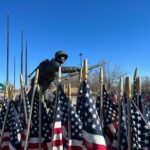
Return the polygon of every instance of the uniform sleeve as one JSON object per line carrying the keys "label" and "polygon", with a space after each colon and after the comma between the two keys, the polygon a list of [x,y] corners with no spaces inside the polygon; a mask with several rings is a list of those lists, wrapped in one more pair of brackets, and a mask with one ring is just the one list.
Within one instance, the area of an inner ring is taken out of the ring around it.
{"label": "uniform sleeve", "polygon": [[80,70],[80,68],[78,67],[62,67],[62,73],[68,73],[79,72]]}

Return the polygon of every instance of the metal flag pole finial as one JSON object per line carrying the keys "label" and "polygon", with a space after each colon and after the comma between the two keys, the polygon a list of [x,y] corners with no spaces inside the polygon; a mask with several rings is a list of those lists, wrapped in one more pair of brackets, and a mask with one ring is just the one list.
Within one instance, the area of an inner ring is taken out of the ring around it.
{"label": "metal flag pole finial", "polygon": [[124,90],[123,85],[123,78],[120,78],[119,87],[119,96],[122,97],[123,95]]}
{"label": "metal flag pole finial", "polygon": [[4,98],[7,99],[8,99],[8,85],[6,85],[4,94]]}
{"label": "metal flag pole finial", "polygon": [[14,93],[14,89],[13,85],[9,85],[9,99],[12,100],[13,100]]}
{"label": "metal flag pole finial", "polygon": [[88,78],[88,60],[86,58],[84,61],[84,67],[83,70],[84,68],[83,74],[84,72],[83,76],[84,80],[87,80]]}
{"label": "metal flag pole finial", "polygon": [[39,73],[39,69],[37,69],[36,72],[34,83],[35,84],[39,83],[38,82]]}
{"label": "metal flag pole finial", "polygon": [[128,100],[132,99],[131,98],[131,85],[130,78],[128,77],[126,77],[125,88],[125,92]]}
{"label": "metal flag pole finial", "polygon": [[136,80],[138,76],[138,68],[136,67],[134,74],[134,80]]}
{"label": "metal flag pole finial", "polygon": [[71,98],[71,84],[68,84],[68,97],[70,101]]}
{"label": "metal flag pole finial", "polygon": [[79,83],[81,83],[83,79],[83,69],[81,67],[79,77]]}
{"label": "metal flag pole finial", "polygon": [[61,81],[61,66],[59,66],[58,73],[58,83],[62,82]]}
{"label": "metal flag pole finial", "polygon": [[99,79],[100,83],[103,83],[104,81],[104,72],[102,67],[100,67],[100,74]]}
{"label": "metal flag pole finial", "polygon": [[82,55],[84,54],[81,53],[79,54],[80,58],[80,65],[82,69],[82,62],[83,64],[82,59]]}

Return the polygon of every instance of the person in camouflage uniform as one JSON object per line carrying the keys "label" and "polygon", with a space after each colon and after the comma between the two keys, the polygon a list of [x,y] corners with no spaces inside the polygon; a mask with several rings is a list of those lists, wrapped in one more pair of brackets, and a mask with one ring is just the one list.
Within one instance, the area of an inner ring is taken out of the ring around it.
{"label": "person in camouflage uniform", "polygon": [[[47,104],[48,106],[48,101],[52,101],[54,99],[55,95],[56,87],[57,87],[55,81],[57,77],[59,66],[60,66],[65,62],[68,57],[68,55],[63,51],[57,51],[55,54],[55,58],[50,59],[52,60],[47,59],[41,62],[39,65],[33,72],[37,69],[39,69],[39,74],[38,83],[40,86],[45,97],[46,102],[47,100]],[[62,74],[63,73],[68,73],[79,72],[80,70],[80,68],[76,67],[61,67]],[[34,76],[31,81],[31,87],[33,87],[34,81]],[[30,90],[29,93],[32,94],[32,90]]]}

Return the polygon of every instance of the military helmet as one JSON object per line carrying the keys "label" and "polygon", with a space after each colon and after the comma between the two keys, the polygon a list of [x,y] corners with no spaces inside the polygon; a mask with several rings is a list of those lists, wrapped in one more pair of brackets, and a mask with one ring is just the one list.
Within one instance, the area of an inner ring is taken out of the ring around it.
{"label": "military helmet", "polygon": [[60,50],[56,52],[55,55],[55,59],[57,59],[62,56],[64,56],[66,61],[67,57],[68,59],[68,55],[63,51]]}

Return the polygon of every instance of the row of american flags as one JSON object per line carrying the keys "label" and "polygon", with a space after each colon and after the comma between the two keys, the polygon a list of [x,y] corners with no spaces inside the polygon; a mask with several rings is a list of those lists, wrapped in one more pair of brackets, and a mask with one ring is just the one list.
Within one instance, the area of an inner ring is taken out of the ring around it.
{"label": "row of american flags", "polygon": [[[150,150],[150,103],[144,99],[143,95],[138,95],[135,87],[133,97],[130,104],[130,110],[131,116],[130,121],[131,139],[130,144],[128,138],[129,130],[128,122],[129,124],[127,108],[128,107],[127,103],[128,99],[125,93],[120,99],[120,109],[118,106],[114,105],[105,87],[103,87],[103,120],[100,120],[100,103],[101,99],[100,96],[94,98],[87,81],[85,80],[80,83],[78,96],[77,97],[76,107],[74,107],[71,101],[65,93],[61,84],[58,85],[57,89],[57,93],[54,99],[51,103],[50,108],[47,110],[45,102],[41,100],[38,92],[35,93],[33,105],[33,109],[31,110],[31,101],[24,88],[25,98],[25,103],[27,115],[27,122],[25,119],[25,115],[23,101],[22,97],[20,95],[18,106],[14,105],[14,102],[6,98],[3,99],[3,103],[2,108],[0,112],[0,133],[1,137],[0,142],[0,150],[24,150],[27,142],[27,150],[36,150],[40,149],[47,150],[104,150],[118,150],[116,149],[127,150],[129,147],[129,143],[133,150]],[[27,137],[27,128],[29,121],[29,115],[31,111],[32,111],[31,123],[30,128],[30,133]],[[137,105],[138,102],[141,105]]]}

